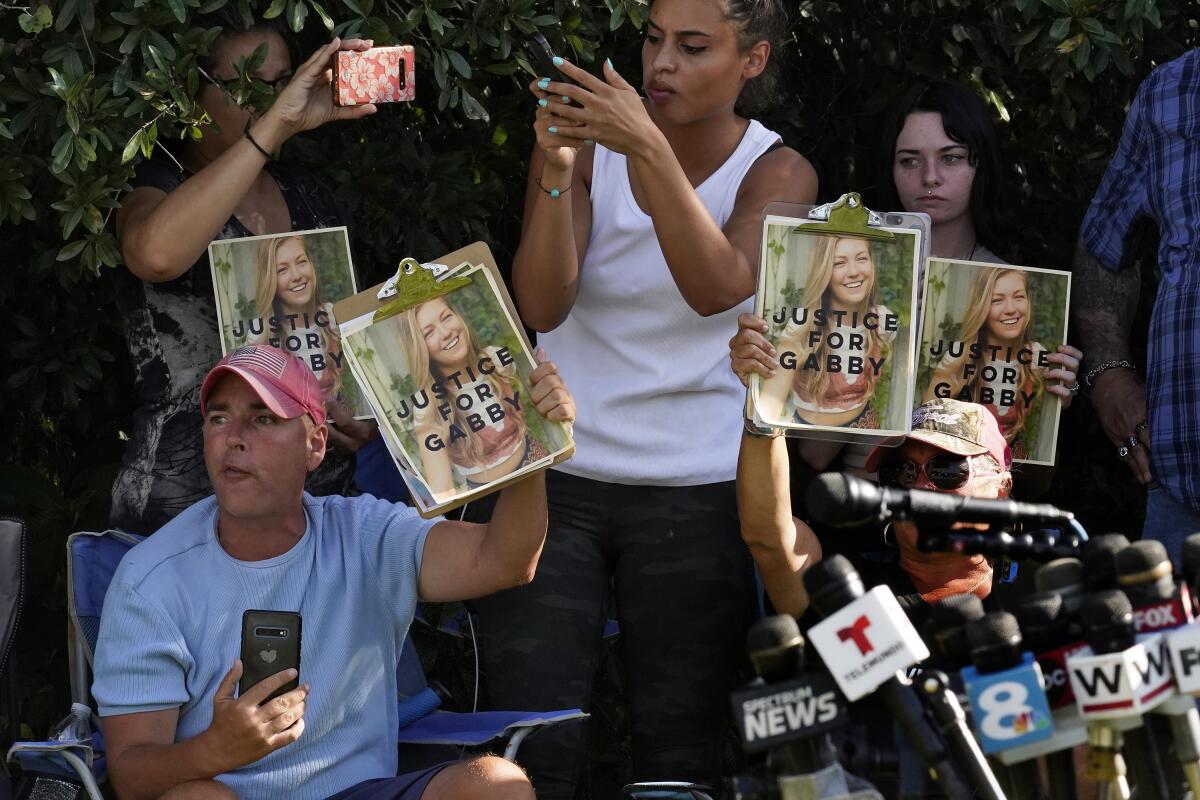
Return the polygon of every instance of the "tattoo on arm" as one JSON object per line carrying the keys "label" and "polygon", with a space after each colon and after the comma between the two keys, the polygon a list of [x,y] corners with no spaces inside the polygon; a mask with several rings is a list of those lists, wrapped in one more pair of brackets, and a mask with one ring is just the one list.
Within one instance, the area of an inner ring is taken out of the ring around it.
{"label": "tattoo on arm", "polygon": [[1073,268],[1071,316],[1084,354],[1083,371],[1089,370],[1107,361],[1130,359],[1130,332],[1137,309],[1141,281],[1140,270],[1135,267],[1114,271],[1109,269],[1092,253],[1081,239],[1077,244]]}

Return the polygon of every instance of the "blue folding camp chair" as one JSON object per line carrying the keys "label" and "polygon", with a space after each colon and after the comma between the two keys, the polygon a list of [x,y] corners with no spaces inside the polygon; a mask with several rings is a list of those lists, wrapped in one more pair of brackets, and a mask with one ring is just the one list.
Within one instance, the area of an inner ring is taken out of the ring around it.
{"label": "blue folding camp chair", "polygon": [[[441,699],[428,685],[410,637],[405,640],[397,670],[401,745],[451,745],[457,747],[478,746],[505,740],[504,758],[513,760],[522,741],[535,730],[558,723],[584,718],[588,715],[578,709],[550,712],[491,712],[457,713],[437,710]],[[72,702],[91,709],[91,671],[105,593],[123,555],[143,537],[110,529],[101,533],[79,532],[68,538],[68,597],[71,628],[68,640]],[[71,741],[17,742],[7,756],[27,770],[73,777],[80,781],[92,800],[102,800],[96,783],[104,781],[103,740],[97,725],[92,725],[90,738]]]}

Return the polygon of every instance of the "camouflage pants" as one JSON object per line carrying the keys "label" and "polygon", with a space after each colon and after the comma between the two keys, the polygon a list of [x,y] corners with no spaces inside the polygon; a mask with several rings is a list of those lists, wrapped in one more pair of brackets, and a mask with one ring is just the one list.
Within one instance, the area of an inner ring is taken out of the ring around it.
{"label": "camouflage pants", "polygon": [[[753,570],[749,553],[740,538],[733,482],[689,487],[628,486],[588,480],[551,471],[548,475],[549,532],[533,583],[476,601],[484,663],[492,706],[501,709],[547,710],[588,706],[611,592],[615,593],[621,653],[628,672],[627,689],[635,780],[687,780],[718,784],[729,703],[744,657],[744,634],[753,617]],[[587,755],[583,724],[556,727],[522,745],[519,762],[530,772],[540,800],[574,799]]]}

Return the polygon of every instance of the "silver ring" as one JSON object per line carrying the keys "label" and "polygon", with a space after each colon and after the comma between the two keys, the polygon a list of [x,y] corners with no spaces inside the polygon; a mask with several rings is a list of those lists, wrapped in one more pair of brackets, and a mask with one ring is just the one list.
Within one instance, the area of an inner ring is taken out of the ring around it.
{"label": "silver ring", "polygon": [[1079,391],[1081,387],[1080,381],[1076,380],[1068,389],[1071,395],[1076,395]]}
{"label": "silver ring", "polygon": [[1131,451],[1132,450],[1140,446],[1140,441],[1136,435],[1131,435],[1126,439],[1126,443]]}
{"label": "silver ring", "polygon": [[1143,431],[1148,429],[1148,424],[1146,420],[1143,420],[1136,425],[1134,429],[1135,435],[1139,434]]}
{"label": "silver ring", "polygon": [[1130,448],[1124,445],[1122,445],[1117,448],[1117,454],[1120,459],[1125,460],[1129,457],[1130,453]]}

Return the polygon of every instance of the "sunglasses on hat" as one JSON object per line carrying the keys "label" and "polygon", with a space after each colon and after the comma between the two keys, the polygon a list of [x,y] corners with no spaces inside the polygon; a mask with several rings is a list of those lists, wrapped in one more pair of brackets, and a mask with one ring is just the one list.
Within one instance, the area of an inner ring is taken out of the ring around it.
{"label": "sunglasses on hat", "polygon": [[881,464],[878,473],[881,485],[902,488],[913,488],[922,473],[931,485],[941,490],[950,491],[960,489],[968,483],[972,474],[971,459],[966,456],[942,452],[932,456],[924,462],[919,464],[909,459],[897,456],[889,458]]}

